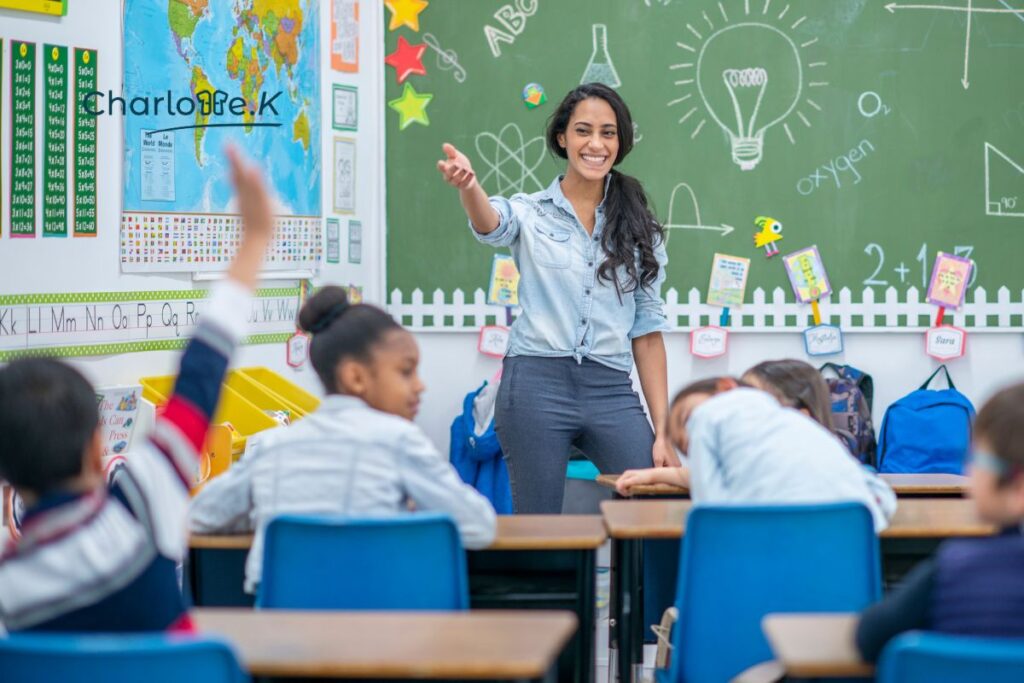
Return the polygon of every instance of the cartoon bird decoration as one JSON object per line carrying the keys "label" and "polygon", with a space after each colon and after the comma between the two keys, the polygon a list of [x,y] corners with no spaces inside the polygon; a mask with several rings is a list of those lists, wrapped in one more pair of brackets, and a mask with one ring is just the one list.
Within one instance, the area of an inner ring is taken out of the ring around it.
{"label": "cartoon bird decoration", "polygon": [[775,243],[783,239],[782,230],[783,226],[778,220],[764,216],[758,216],[755,220],[755,225],[761,230],[754,234],[754,243],[756,248],[764,247],[766,254],[766,258],[771,258],[779,253],[779,249]]}

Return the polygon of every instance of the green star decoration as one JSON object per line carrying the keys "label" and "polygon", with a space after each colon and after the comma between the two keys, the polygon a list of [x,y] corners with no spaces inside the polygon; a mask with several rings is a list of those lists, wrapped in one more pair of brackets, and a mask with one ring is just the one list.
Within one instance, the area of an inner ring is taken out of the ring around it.
{"label": "green star decoration", "polygon": [[404,86],[402,96],[388,102],[388,106],[400,114],[399,130],[403,130],[413,123],[419,123],[425,126],[429,126],[429,119],[426,112],[426,107],[433,98],[432,94],[418,93],[408,81]]}

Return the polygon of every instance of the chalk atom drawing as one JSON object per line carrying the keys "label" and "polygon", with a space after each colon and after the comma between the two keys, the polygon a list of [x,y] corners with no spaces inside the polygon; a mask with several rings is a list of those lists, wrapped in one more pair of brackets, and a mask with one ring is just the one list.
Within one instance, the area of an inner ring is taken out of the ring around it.
{"label": "chalk atom drawing", "polygon": [[478,158],[487,170],[479,176],[479,182],[489,193],[494,186],[493,194],[506,195],[521,192],[539,191],[545,187],[534,173],[544,160],[545,150],[545,141],[543,136],[535,137],[525,142],[522,131],[515,123],[508,123],[496,134],[486,131],[475,135],[475,146]]}
{"label": "chalk atom drawing", "polygon": [[[749,20],[751,2],[744,2],[744,14],[733,20],[720,4],[723,26],[719,28],[706,11],[701,13],[701,21],[686,24],[676,44],[685,53],[679,62],[668,65],[674,76],[674,84],[684,89],[666,104],[670,107],[680,106],[679,124],[691,126],[690,139],[694,138],[703,130],[709,119],[727,134],[732,161],[745,171],[754,170],[762,160],[765,134],[772,127],[780,124],[789,142],[795,144],[796,138],[787,119],[793,114],[806,129],[812,127],[811,116],[823,108],[809,97],[804,100],[805,89],[827,86],[820,69],[828,64],[821,60],[813,61],[809,51],[817,49],[818,38],[811,38],[799,44],[788,34],[807,20],[806,16],[786,18],[790,8],[788,4],[776,15],[769,16],[770,1],[761,3],[756,20]],[[808,77],[810,67],[816,70]]]}
{"label": "chalk atom drawing", "polygon": [[1002,152],[987,141],[984,145],[985,213],[990,216],[1024,217],[1024,166]]}

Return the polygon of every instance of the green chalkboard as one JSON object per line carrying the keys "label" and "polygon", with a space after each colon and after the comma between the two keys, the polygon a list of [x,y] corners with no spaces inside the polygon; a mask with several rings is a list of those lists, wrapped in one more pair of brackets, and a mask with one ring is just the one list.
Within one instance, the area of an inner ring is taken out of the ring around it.
{"label": "green chalkboard", "polygon": [[[1011,302],[1020,303],[1024,272],[1020,264],[1024,234],[1024,3],[1019,0],[944,0],[948,6],[852,0],[435,0],[419,14],[419,31],[404,25],[385,34],[386,53],[394,52],[399,37],[424,46],[424,73],[406,79],[417,93],[432,95],[425,109],[430,125],[413,122],[401,130],[399,111],[386,107],[387,284],[407,303],[413,290],[467,293],[486,287],[493,253],[471,237],[455,191],[445,185],[434,167],[446,140],[468,153],[488,194],[534,192],[546,186],[565,165],[547,152],[541,139],[547,118],[563,94],[586,78],[612,81],[633,111],[639,143],[620,168],[642,180],[662,220],[670,226],[668,281],[682,302],[693,287],[706,292],[713,252],[723,252],[753,259],[746,300],[762,287],[770,300],[777,286],[793,301],[782,262],[753,247],[754,217],[767,214],[783,222],[782,254],[817,243],[838,301],[839,289],[849,288],[851,302],[886,301],[921,300],[937,250],[970,256],[977,264],[973,285],[985,288],[990,303],[1005,285]],[[522,101],[523,86],[533,81],[545,88],[548,102],[531,110]],[[387,101],[403,96],[394,68],[385,72]],[[1019,326],[1016,316],[966,325]],[[780,316],[759,323],[766,328],[783,324]]]}

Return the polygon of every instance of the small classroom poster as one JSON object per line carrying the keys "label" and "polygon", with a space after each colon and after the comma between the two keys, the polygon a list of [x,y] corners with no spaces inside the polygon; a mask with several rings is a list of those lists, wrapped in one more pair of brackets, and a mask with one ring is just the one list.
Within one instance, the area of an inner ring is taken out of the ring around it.
{"label": "small classroom poster", "polygon": [[713,259],[707,301],[709,305],[725,307],[737,307],[742,305],[745,295],[745,291],[751,259],[747,258],[715,253]]}

